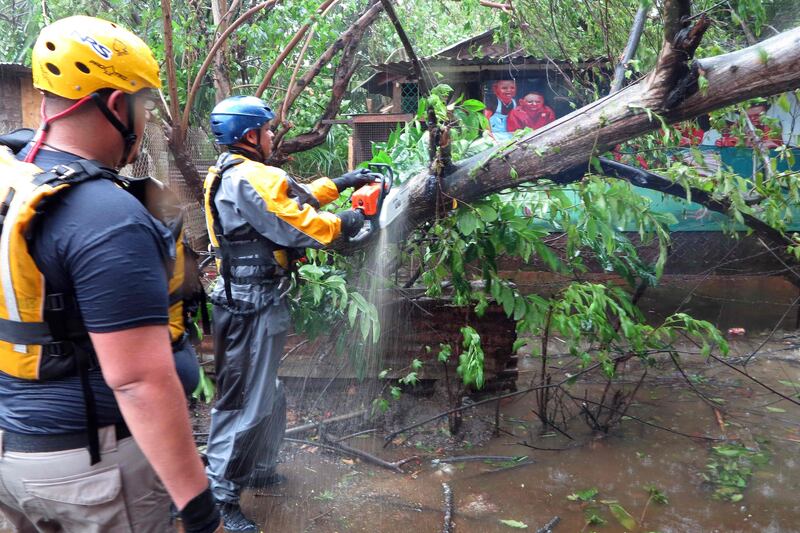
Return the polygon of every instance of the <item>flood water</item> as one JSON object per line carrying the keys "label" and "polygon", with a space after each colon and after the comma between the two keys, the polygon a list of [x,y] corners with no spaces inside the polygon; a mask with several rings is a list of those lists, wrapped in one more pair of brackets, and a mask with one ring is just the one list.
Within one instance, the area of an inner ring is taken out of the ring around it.
{"label": "flood water", "polygon": [[[444,530],[443,482],[453,490],[453,532],[536,531],[557,516],[556,532],[800,532],[800,407],[780,398],[724,365],[692,354],[681,356],[681,363],[695,391],[667,360],[650,370],[624,420],[604,438],[591,433],[577,415],[566,428],[572,439],[553,433],[540,435],[533,393],[501,403],[500,437],[476,438],[477,432],[462,439],[446,437],[446,419],[427,425],[383,448],[383,434],[373,433],[346,442],[389,461],[418,456],[401,474],[309,446],[286,444],[279,471],[288,477],[287,484],[244,492],[242,508],[269,533],[323,532],[420,533]],[[796,399],[800,390],[800,335],[791,330],[796,312],[791,306],[797,291],[781,280],[737,279],[735,294],[727,280],[699,279],[666,284],[646,294],[641,304],[652,319],[680,308],[723,328],[743,327],[744,336],[730,336],[732,361],[758,352],[746,368],[754,377]],[[703,479],[710,463],[721,463],[712,447],[737,443],[769,459],[755,466],[736,503],[714,499],[714,486]],[[381,385],[370,381],[323,389],[321,407],[332,415],[349,412],[370,401]],[[436,465],[433,460],[460,455],[524,457],[533,464],[518,465],[479,461]],[[423,397],[406,401],[406,424],[447,408]],[[479,425],[491,429],[496,415],[493,403],[467,412],[465,426]],[[520,357],[518,388],[528,387],[538,369],[539,359]],[[595,375],[570,386],[576,396],[597,394],[602,384]],[[636,528],[624,528],[612,514],[608,502],[617,502],[636,523]],[[622,376],[633,389],[642,368],[632,363]],[[554,356],[551,370],[556,374],[573,363],[569,356]],[[648,485],[665,494],[668,504],[648,503]],[[287,381],[290,404],[300,402],[301,386]],[[577,492],[597,490],[592,502],[573,501]],[[336,429],[341,436],[355,430],[380,426],[378,422],[366,422],[358,428]],[[555,338],[549,351],[556,355],[563,346]],[[605,525],[586,525],[592,513]],[[0,518],[0,532],[9,531]],[[771,331],[782,319],[782,330]]]}
{"label": "flood water", "polygon": [[[562,436],[538,437],[532,394],[502,406],[501,428],[508,433],[482,444],[452,452],[415,447],[415,435],[405,445],[383,449],[381,437],[350,440],[352,444],[389,460],[416,455],[424,457],[419,463],[409,463],[403,475],[326,453],[293,447],[281,469],[290,481],[269,491],[248,493],[243,504],[269,532],[330,532],[361,531],[395,533],[443,531],[443,482],[450,484],[454,497],[454,532],[509,532],[515,529],[499,521],[516,520],[534,532],[556,516],[561,518],[554,532],[608,531],[676,532],[800,532],[800,504],[797,497],[800,480],[800,408],[777,398],[740,375],[716,363],[708,363],[693,355],[683,361],[698,389],[715,401],[705,402],[689,389],[670,365],[656,370],[639,391],[629,414],[641,420],[688,435],[684,436],[628,419],[604,438],[593,437],[578,420],[568,426],[573,442]],[[768,464],[756,466],[739,502],[714,500],[713,489],[701,476],[714,457],[710,448],[724,444],[691,437],[725,438],[766,453]],[[777,332],[747,368],[749,373],[785,392],[796,396],[792,388],[778,382],[800,382],[800,337]],[[474,462],[434,465],[432,458],[455,455],[526,456],[535,463],[504,470],[499,463]],[[626,529],[613,517],[604,501],[617,501],[637,522],[636,529]],[[750,354],[765,339],[761,335],[732,340],[733,356]],[[668,504],[650,503],[641,522],[650,484],[665,494]],[[594,505],[571,501],[567,496],[588,489],[598,490]],[[591,510],[608,524],[584,527]],[[493,421],[494,408],[484,408],[473,415]],[[595,383],[575,383],[574,391],[598,389]],[[536,450],[520,445],[519,441],[554,450]],[[445,424],[427,426],[427,432],[443,431]],[[526,367],[524,361],[520,381],[525,381]]]}

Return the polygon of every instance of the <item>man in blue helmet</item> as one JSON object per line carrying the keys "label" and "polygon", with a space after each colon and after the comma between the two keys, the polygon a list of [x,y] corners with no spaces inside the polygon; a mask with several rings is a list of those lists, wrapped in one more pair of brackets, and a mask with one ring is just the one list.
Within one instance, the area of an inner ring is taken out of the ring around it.
{"label": "man in blue helmet", "polygon": [[303,255],[306,247],[322,248],[341,235],[353,236],[362,228],[365,219],[360,211],[348,210],[337,214],[319,211],[320,207],[338,198],[340,191],[375,181],[379,176],[364,170],[354,171],[335,179],[321,178],[307,185],[298,183],[282,170],[265,164],[272,151],[273,133],[269,127],[274,114],[262,100],[247,96],[234,96],[219,103],[211,112],[211,127],[216,143],[226,149],[206,176],[204,190],[207,229],[216,256],[220,277],[212,293],[214,333],[218,399],[212,411],[207,454],[209,463],[207,469],[213,493],[220,505],[226,530],[232,532],[256,532],[257,525],[243,514],[239,505],[241,487],[264,486],[282,480],[274,468],[286,425],[286,399],[277,372],[285,341],[290,318],[286,298],[290,260]]}

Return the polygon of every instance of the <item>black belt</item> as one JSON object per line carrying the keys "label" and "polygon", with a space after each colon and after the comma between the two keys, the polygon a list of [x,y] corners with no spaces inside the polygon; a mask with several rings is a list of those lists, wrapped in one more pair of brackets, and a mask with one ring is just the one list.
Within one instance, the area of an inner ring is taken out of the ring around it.
{"label": "black belt", "polygon": [[[54,452],[82,448],[88,446],[89,437],[87,432],[82,432],[63,434],[36,435],[15,433],[3,431],[2,436],[2,446],[4,452],[14,452],[31,453]],[[130,431],[124,421],[114,425],[117,442],[131,436]]]}

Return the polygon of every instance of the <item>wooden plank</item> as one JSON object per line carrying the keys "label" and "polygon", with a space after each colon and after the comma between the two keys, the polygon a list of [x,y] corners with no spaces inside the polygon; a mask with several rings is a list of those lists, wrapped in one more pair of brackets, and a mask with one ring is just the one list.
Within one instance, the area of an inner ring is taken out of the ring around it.
{"label": "wooden plank", "polygon": [[392,114],[371,114],[357,115],[353,117],[353,124],[374,123],[385,123],[408,122],[413,120],[414,114],[390,113]]}
{"label": "wooden plank", "polygon": [[32,79],[29,74],[19,77],[20,89],[20,99],[22,122],[22,127],[31,128],[38,128],[40,121],[40,110],[42,98],[41,92],[34,88],[32,84]]}
{"label": "wooden plank", "polygon": [[356,165],[355,160],[356,159],[355,154],[355,140],[352,134],[351,136],[348,137],[348,170],[354,170]]}

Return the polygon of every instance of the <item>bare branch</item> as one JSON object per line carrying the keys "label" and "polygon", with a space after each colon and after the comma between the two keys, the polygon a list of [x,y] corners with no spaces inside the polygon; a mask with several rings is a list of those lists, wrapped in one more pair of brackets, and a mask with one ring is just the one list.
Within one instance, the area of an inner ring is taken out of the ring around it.
{"label": "bare branch", "polygon": [[[165,63],[167,74],[170,118],[172,122],[179,119],[178,95],[176,69],[173,45],[172,16],[170,0],[161,0],[162,13],[164,37],[164,47]],[[183,132],[177,130],[178,140],[182,140]]]}
{"label": "bare branch", "polygon": [[[382,9],[381,4],[375,4],[366,11],[323,55],[332,57],[338,50],[342,50],[342,55],[333,75],[333,81],[327,106],[311,131],[290,139],[282,140],[287,130],[282,128],[280,140],[276,138],[276,149],[271,159],[271,164],[279,164],[286,159],[287,154],[309,149],[324,142],[332,124],[327,121],[336,117],[350,81],[357,67],[357,52],[361,41],[367,29],[378,17]],[[313,68],[297,82],[297,87],[288,89],[290,93],[295,93],[295,97],[290,100],[292,104],[303,89],[319,72],[324,65],[319,59]]]}
{"label": "bare branch", "polygon": [[496,2],[488,0],[480,0],[480,5],[482,6],[500,10],[507,14],[511,14],[513,11],[512,7],[508,4]]}
{"label": "bare branch", "polygon": [[427,82],[424,78],[422,68],[419,60],[408,37],[403,28],[392,5],[391,0],[381,0],[382,5],[386,11],[387,15],[392,23],[405,51],[411,62],[419,83],[420,94],[427,94],[429,89]]}
{"label": "bare branch", "polygon": [[364,31],[377,17],[383,9],[379,3],[371,6],[346,30],[341,35],[317,60],[307,72],[300,78],[295,86],[289,90],[286,96],[285,102],[288,102],[287,109],[292,106],[303,91],[328,63],[349,43],[355,39],[359,41]]}
{"label": "bare branch", "polygon": [[268,0],[256,5],[248,10],[232,23],[219,37],[209,51],[196,76],[188,93],[180,125],[181,132],[185,134],[188,129],[189,123],[189,118],[193,102],[202,81],[219,48],[225,43],[230,34],[255,14],[267,8],[273,7],[279,0]]}
{"label": "bare branch", "polygon": [[327,11],[329,7],[339,2],[341,0],[325,0],[317,9],[314,16],[298,30],[281,53],[277,57],[256,90],[255,96],[261,97],[263,93],[271,83],[274,76],[278,69],[283,63],[283,62],[297,45],[315,21],[317,15]]}
{"label": "bare branch", "polygon": [[647,18],[647,8],[643,3],[637,10],[631,30],[627,44],[622,56],[616,67],[609,94],[613,94],[621,89],[625,78],[624,74],[628,63],[632,59],[636,52]]}

